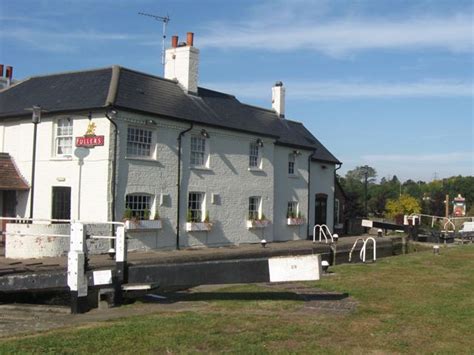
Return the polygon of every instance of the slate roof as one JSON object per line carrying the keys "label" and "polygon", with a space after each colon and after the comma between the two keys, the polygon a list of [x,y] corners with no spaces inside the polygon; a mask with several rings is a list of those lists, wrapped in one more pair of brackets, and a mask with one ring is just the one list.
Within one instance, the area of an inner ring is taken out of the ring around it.
{"label": "slate roof", "polygon": [[13,160],[8,153],[0,153],[0,190],[28,190],[29,186],[28,185],[19,172]]}
{"label": "slate roof", "polygon": [[285,119],[281,119],[271,110],[243,104],[235,96],[199,87],[197,95],[189,95],[174,81],[124,68],[115,66],[107,68],[34,77],[24,80],[0,92],[0,119],[27,115],[31,114],[24,109],[38,104],[50,113],[104,108],[111,105],[120,109],[129,110],[180,120],[256,134],[275,138],[277,144],[312,150],[316,149],[315,159],[335,163],[341,163],[300,123]]}

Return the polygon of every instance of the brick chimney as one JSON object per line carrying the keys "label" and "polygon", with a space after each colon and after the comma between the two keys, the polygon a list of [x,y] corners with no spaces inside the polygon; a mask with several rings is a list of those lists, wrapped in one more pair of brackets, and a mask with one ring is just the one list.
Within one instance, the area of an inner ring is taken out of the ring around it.
{"label": "brick chimney", "polygon": [[167,49],[165,55],[165,67],[164,76],[166,79],[177,80],[186,92],[193,94],[197,94],[198,84],[199,50],[193,46],[194,42],[194,34],[191,32],[187,32],[187,41],[179,43],[178,40],[178,36],[172,36],[172,44],[171,48]]}
{"label": "brick chimney", "polygon": [[272,88],[272,107],[280,118],[284,118],[285,116],[285,89],[282,82],[278,80]]}

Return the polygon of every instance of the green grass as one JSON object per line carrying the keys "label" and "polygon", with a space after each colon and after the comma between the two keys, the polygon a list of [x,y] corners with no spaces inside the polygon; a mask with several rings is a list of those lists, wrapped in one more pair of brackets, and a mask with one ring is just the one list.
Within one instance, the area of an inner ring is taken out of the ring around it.
{"label": "green grass", "polygon": [[226,352],[249,353],[444,353],[474,353],[474,249],[473,245],[440,250],[442,255],[436,256],[431,253],[418,253],[379,260],[376,264],[341,265],[332,269],[336,274],[309,285],[333,291],[345,292],[358,301],[357,310],[351,314],[339,315],[300,312],[305,303],[291,293],[253,285],[228,287],[215,292],[194,294],[183,296],[186,301],[205,303],[205,307],[198,310],[183,312],[161,312],[144,316],[91,324],[86,327],[70,328],[32,336],[0,340],[0,353],[163,353]]}

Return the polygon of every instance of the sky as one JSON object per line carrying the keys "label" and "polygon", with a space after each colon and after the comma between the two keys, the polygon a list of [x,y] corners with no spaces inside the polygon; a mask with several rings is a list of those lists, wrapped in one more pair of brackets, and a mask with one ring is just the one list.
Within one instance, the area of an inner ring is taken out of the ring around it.
{"label": "sky", "polygon": [[200,49],[199,86],[234,94],[240,101],[271,109],[271,88],[276,81],[282,81],[286,88],[286,117],[303,123],[343,164],[339,172],[343,175],[350,169],[367,164],[375,168],[379,178],[396,175],[402,182],[408,179],[429,181],[455,175],[474,175],[474,52],[474,3],[470,0],[313,0],[174,0],[170,1],[160,0],[0,0],[0,63],[13,66],[15,79],[51,73],[106,67],[114,64],[161,76],[162,22],[137,14],[141,12],[170,17],[165,47],[169,47],[171,35],[178,35],[183,42],[188,31],[195,33],[195,46]]}

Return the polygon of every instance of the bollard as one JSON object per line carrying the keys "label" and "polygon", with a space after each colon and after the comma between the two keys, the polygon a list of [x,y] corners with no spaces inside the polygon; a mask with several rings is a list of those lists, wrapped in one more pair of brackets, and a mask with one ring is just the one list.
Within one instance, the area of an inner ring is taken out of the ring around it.
{"label": "bollard", "polygon": [[378,229],[377,234],[378,237],[383,237],[383,230],[382,229]]}
{"label": "bollard", "polygon": [[71,295],[71,314],[85,313],[88,309],[87,298],[88,289],[87,278],[85,274],[86,252],[86,236],[84,226],[82,223],[71,223],[70,244],[70,250],[68,256],[67,283],[70,289]]}
{"label": "bollard", "polygon": [[440,249],[439,245],[434,245],[433,248],[433,252],[435,255],[439,255],[440,253]]}

